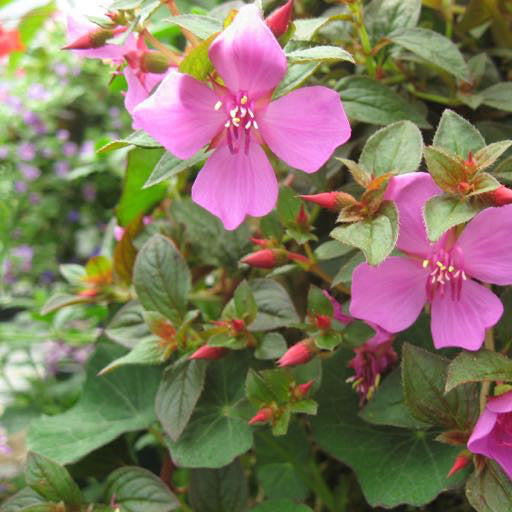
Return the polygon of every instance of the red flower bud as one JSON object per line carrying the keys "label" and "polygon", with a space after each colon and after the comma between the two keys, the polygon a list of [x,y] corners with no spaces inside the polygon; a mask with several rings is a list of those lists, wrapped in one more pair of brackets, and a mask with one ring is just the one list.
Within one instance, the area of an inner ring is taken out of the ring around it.
{"label": "red flower bud", "polygon": [[492,198],[493,203],[497,206],[501,206],[512,203],[512,190],[502,185],[490,193],[490,197]]}
{"label": "red flower bud", "polygon": [[293,0],[288,0],[285,4],[274,11],[265,19],[267,25],[272,31],[276,38],[278,38],[287,32],[293,15]]}
{"label": "red flower bud", "polygon": [[261,409],[248,421],[249,425],[253,425],[259,423],[263,423],[267,422],[272,419],[273,414],[273,410],[269,407],[266,407]]}
{"label": "red flower bud", "polygon": [[339,208],[336,192],[326,192],[313,195],[304,195],[298,196],[306,201],[314,203],[324,208],[332,210],[338,210]]}
{"label": "red flower bud", "polygon": [[292,366],[306,363],[311,360],[314,354],[312,347],[312,340],[306,339],[297,343],[288,349],[282,357],[277,361],[277,365],[280,367]]}
{"label": "red flower bud", "polygon": [[300,254],[288,251],[286,254],[289,260],[294,261],[305,264],[306,265],[310,265],[311,261],[306,257]]}
{"label": "red flower bud", "polygon": [[460,193],[465,194],[471,191],[472,187],[473,186],[466,182],[460,182],[459,184],[458,182],[457,188]]}
{"label": "red flower bud", "polygon": [[195,360],[199,359],[212,360],[220,359],[226,355],[229,350],[223,347],[213,347],[206,345],[204,345],[198,349],[191,355],[189,357],[190,360]]}
{"label": "red flower bud", "polygon": [[20,31],[16,29],[12,30],[5,30],[0,25],[0,58],[16,51],[21,51],[25,49],[25,47],[21,39]]}
{"label": "red flower bud", "polygon": [[308,393],[314,383],[314,380],[311,380],[307,382],[299,385],[295,388],[295,392],[298,397],[305,397]]}
{"label": "red flower bud", "polygon": [[299,212],[296,218],[296,221],[299,226],[307,226],[308,224],[308,216],[304,208],[304,204],[303,206],[302,204]]}
{"label": "red flower bud", "polygon": [[101,48],[110,39],[126,30],[126,27],[118,27],[114,29],[106,29],[100,28],[83,35],[73,42],[64,47],[65,50],[79,50]]}
{"label": "red flower bud", "polygon": [[246,327],[245,323],[243,319],[232,319],[231,322],[232,327],[235,332],[238,333],[245,331]]}
{"label": "red flower bud", "polygon": [[79,296],[82,297],[88,298],[92,298],[97,296],[99,292],[97,289],[93,288],[88,288],[79,292]]}
{"label": "red flower bud", "polygon": [[323,330],[329,329],[331,326],[331,320],[332,320],[329,316],[325,315],[316,315],[315,319],[315,323],[317,328]]}
{"label": "red flower bud", "polygon": [[475,171],[477,168],[477,163],[474,159],[471,150],[468,154],[468,158],[464,162],[465,167],[472,171]]}
{"label": "red flower bud", "polygon": [[243,258],[241,261],[253,267],[258,268],[270,269],[275,267],[281,260],[279,251],[274,249],[263,249],[252,253]]}
{"label": "red flower bud", "polygon": [[271,246],[271,242],[269,240],[252,237],[250,240],[251,240],[252,244],[265,248],[269,248]]}
{"label": "red flower bud", "polygon": [[463,452],[457,456],[454,463],[447,476],[450,477],[468,465],[471,461],[469,454]]}

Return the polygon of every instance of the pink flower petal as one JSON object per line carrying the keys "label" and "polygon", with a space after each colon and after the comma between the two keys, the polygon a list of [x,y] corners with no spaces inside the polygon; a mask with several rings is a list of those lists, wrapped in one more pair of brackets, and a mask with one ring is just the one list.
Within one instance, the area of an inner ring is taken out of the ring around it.
{"label": "pink flower petal", "polygon": [[397,246],[402,251],[424,257],[430,252],[431,245],[427,237],[423,216],[423,209],[427,200],[436,195],[440,195],[441,191],[428,173],[420,172],[413,172],[391,178],[384,198],[394,201],[397,205],[399,210],[400,224],[399,236]]}
{"label": "pink flower petal", "polygon": [[152,95],[137,106],[133,112],[134,121],[137,125],[162,144],[167,149],[179,158],[184,159],[189,158],[210,141],[222,129],[226,119],[225,113],[214,109],[218,99],[214,92],[201,82],[190,76],[171,70]]}
{"label": "pink flower petal", "polygon": [[467,445],[469,450],[474,453],[484,454],[488,454],[488,436],[492,431],[496,423],[497,415],[491,412],[486,408],[482,413],[479,418],[468,441]]}
{"label": "pink flower petal", "polygon": [[426,285],[427,275],[424,269],[416,262],[407,258],[399,257],[390,257],[376,267],[364,263],[358,266],[353,273],[352,288],[352,297],[350,312],[355,317],[378,324],[385,330],[393,333],[406,329],[415,321],[426,301]]}
{"label": "pink flower petal", "polygon": [[232,23],[214,40],[209,49],[209,57],[228,88],[234,93],[243,92],[247,93],[251,100],[255,100],[267,92],[272,91],[283,78],[287,69],[287,64],[285,54],[274,36],[263,20],[259,9],[254,3],[241,8]]}
{"label": "pink flower petal", "polygon": [[505,413],[512,412],[512,391],[503,394],[495,398],[491,398],[488,402],[486,407],[493,413]]}
{"label": "pink flower petal", "polygon": [[464,269],[469,275],[483,281],[495,284],[504,285],[512,284],[512,204],[497,208],[488,208],[481,212],[473,219],[468,224],[459,238],[458,243],[464,254]]}
{"label": "pink flower petal", "polygon": [[267,214],[273,209],[277,201],[278,187],[276,177],[268,159],[259,144],[251,142],[249,146],[248,154],[245,154],[243,143],[238,153],[232,154],[227,144],[220,145],[208,160],[198,175],[192,188],[192,199],[204,208],[221,219],[226,229],[232,230],[238,227],[247,215],[259,217]]}
{"label": "pink flower petal", "polygon": [[451,347],[458,347],[474,351],[479,349],[483,343],[486,329],[496,324],[503,312],[503,305],[497,296],[485,287],[471,280],[463,281],[460,300],[453,300],[448,286],[444,297],[437,292],[432,303],[432,312],[431,327],[434,344],[436,348]]}
{"label": "pink flower petal", "polygon": [[[131,33],[125,42],[122,46],[111,44],[107,44],[100,48],[80,50],[72,50],[77,56],[89,58],[109,59],[118,62],[123,60],[125,54],[131,51],[136,51],[137,46],[135,37]],[[100,29],[100,27],[84,18],[72,16],[67,17],[68,44],[72,43],[89,32]]]}
{"label": "pink flower petal", "polygon": [[156,86],[164,79],[165,74],[145,73],[144,76],[144,84],[140,79],[133,70],[133,69],[128,66],[124,69],[123,73],[126,79],[128,87],[125,99],[125,106],[128,112],[131,114],[137,105],[138,105],[148,97]]}
{"label": "pink flower petal", "polygon": [[307,172],[315,172],[328,160],[336,148],[348,140],[351,134],[351,129],[342,105],[339,94],[335,90],[320,86],[302,88],[292,92],[277,100],[270,103],[260,118],[260,131],[265,141],[274,153],[291,166]]}

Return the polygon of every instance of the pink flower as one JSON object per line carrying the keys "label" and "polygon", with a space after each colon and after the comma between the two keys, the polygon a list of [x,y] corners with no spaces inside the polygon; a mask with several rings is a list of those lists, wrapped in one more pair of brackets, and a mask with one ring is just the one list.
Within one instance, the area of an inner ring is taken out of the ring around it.
{"label": "pink flower", "polygon": [[350,127],[337,92],[321,86],[301,88],[271,102],[272,92],[283,78],[287,69],[286,56],[255,5],[246,5],[240,9],[232,24],[214,40],[209,49],[209,56],[226,87],[214,82],[212,88],[190,76],[171,71],[151,97],[136,108],[133,114],[137,124],[179,158],[188,159],[209,143],[215,150],[200,172],[192,188],[192,197],[194,201],[221,219],[226,229],[236,229],[247,215],[262,216],[271,211],[277,201],[278,185],[272,167],[262,147],[264,143],[280,158],[290,165],[309,173],[317,171],[328,159],[336,148],[350,137]]}
{"label": "pink flower", "polygon": [[475,426],[467,445],[469,450],[474,453],[481,454],[496,461],[504,470],[508,477],[512,479],[512,395],[512,391],[495,398],[490,399]]}
{"label": "pink flower", "polygon": [[430,176],[422,172],[393,177],[385,197],[396,202],[400,215],[400,232],[397,246],[405,255],[390,257],[374,268],[365,263],[358,266],[353,273],[351,312],[355,317],[374,322],[393,333],[406,329],[414,322],[427,302],[431,304],[431,329],[435,347],[439,348],[451,346],[460,347],[470,350],[478,350],[482,344],[486,329],[496,324],[503,312],[503,307],[498,297],[473,279],[494,284],[503,285],[512,284],[512,236],[512,205],[485,209],[468,223],[461,235],[457,238],[454,230],[449,231],[433,244],[428,241],[423,219],[422,210],[427,200],[441,192]]}

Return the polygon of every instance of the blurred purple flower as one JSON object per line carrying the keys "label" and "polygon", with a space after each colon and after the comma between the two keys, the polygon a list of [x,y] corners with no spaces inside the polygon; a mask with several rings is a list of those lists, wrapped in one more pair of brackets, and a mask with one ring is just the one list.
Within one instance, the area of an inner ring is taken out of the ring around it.
{"label": "blurred purple flower", "polygon": [[23,181],[16,181],[15,184],[15,188],[16,192],[20,193],[24,193],[26,192],[28,188],[27,183],[26,183]]}
{"label": "blurred purple flower", "polygon": [[87,140],[82,145],[80,149],[80,155],[82,158],[86,158],[94,156],[95,152],[95,145],[93,141]]}
{"label": "blurred purple flower", "polygon": [[19,145],[18,150],[18,156],[23,160],[32,160],[35,158],[36,154],[36,148],[34,144],[28,142],[24,142]]}
{"label": "blurred purple flower", "polygon": [[48,90],[40,83],[34,83],[29,86],[27,93],[28,98],[37,101],[42,101],[44,102],[49,100],[50,94]]}
{"label": "blurred purple flower", "polygon": [[23,119],[37,134],[42,135],[47,133],[48,131],[47,127],[40,117],[32,111],[27,111],[23,113]]}
{"label": "blurred purple flower", "polygon": [[42,273],[40,277],[42,283],[45,284],[49,284],[53,282],[55,278],[55,274],[51,271],[47,270]]}
{"label": "blurred purple flower", "polygon": [[66,141],[68,140],[70,136],[70,132],[69,131],[65,129],[60,129],[62,130],[58,130],[57,135],[57,139],[61,141]]}
{"label": "blurred purple flower", "polygon": [[57,176],[63,178],[69,173],[70,167],[68,162],[64,161],[57,161],[55,165],[55,172]]}
{"label": "blurred purple flower", "polygon": [[62,63],[56,63],[54,67],[54,71],[57,76],[62,77],[68,74],[69,70],[68,66],[66,64]]}
{"label": "blurred purple flower", "polygon": [[52,148],[48,147],[44,147],[42,151],[42,155],[46,158],[50,158],[54,156],[54,152]]}
{"label": "blurred purple flower", "polygon": [[78,148],[76,143],[72,142],[68,142],[63,145],[62,151],[63,155],[67,157],[71,157],[77,154]]}
{"label": "blurred purple flower", "polygon": [[0,425],[0,454],[3,455],[9,455],[12,451],[8,443],[8,439],[6,430],[2,427]]}
{"label": "blurred purple flower", "polygon": [[[93,349],[93,345],[88,345],[80,347],[73,347],[62,342],[51,341],[44,344],[43,348],[44,354],[44,364],[48,375],[54,376],[63,368],[74,370],[77,366],[82,367],[86,361]],[[63,363],[68,363],[66,368]]]}
{"label": "blurred purple flower", "polygon": [[32,193],[30,196],[30,200],[31,204],[36,205],[40,203],[41,202],[41,198],[40,194],[36,193]]}
{"label": "blurred purple flower", "polygon": [[115,118],[120,116],[121,111],[119,108],[119,107],[114,106],[109,109],[109,115],[111,118]]}
{"label": "blurred purple flower", "polygon": [[68,214],[68,220],[71,222],[78,222],[80,218],[80,214],[79,212],[75,210],[71,210]]}
{"label": "blurred purple flower", "polygon": [[9,148],[6,146],[0,146],[0,159],[5,159],[8,157],[9,153]]}
{"label": "blurred purple flower", "polygon": [[13,256],[20,261],[20,268],[23,272],[27,272],[31,270],[32,266],[33,250],[30,246],[26,245],[22,245],[15,248],[11,251]]}
{"label": "blurred purple flower", "polygon": [[40,177],[41,173],[41,171],[36,167],[29,164],[23,163],[19,164],[19,169],[25,179],[29,181],[33,181]]}

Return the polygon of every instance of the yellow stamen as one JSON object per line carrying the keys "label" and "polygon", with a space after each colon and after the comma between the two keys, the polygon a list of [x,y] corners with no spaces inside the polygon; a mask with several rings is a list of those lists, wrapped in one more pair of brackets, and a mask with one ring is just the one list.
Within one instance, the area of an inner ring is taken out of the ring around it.
{"label": "yellow stamen", "polygon": [[221,106],[222,108],[222,103],[219,99],[215,105],[214,108],[216,111],[220,110]]}
{"label": "yellow stamen", "polygon": [[423,268],[425,268],[429,265],[429,261],[428,259],[424,259],[422,264]]}
{"label": "yellow stamen", "polygon": [[241,105],[245,105],[246,104],[248,100],[247,96],[244,95],[241,99],[240,101]]}

